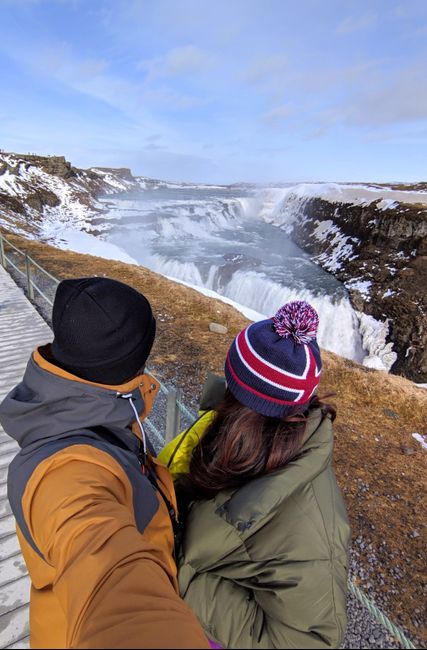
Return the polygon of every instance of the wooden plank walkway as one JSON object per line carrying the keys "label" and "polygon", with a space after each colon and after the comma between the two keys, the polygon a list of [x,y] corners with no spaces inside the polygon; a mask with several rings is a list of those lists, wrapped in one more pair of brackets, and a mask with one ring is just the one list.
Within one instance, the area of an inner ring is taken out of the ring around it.
{"label": "wooden plank walkway", "polygon": [[[0,648],[29,648],[28,636],[29,632],[28,620],[30,583],[15,532],[15,522],[7,499],[6,486],[8,466],[18,450],[18,444],[7,436],[0,425]],[[32,351],[36,346],[52,340],[52,332],[48,326],[5,270],[0,265],[0,401],[22,378],[27,362]]]}

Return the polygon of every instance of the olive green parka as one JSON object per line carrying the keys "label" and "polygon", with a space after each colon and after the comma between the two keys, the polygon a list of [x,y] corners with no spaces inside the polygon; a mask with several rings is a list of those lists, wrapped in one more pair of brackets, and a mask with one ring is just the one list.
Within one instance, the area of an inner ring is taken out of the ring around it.
{"label": "olive green parka", "polygon": [[[338,648],[342,641],[346,626],[347,555],[350,531],[345,506],[332,469],[333,434],[331,419],[316,408],[310,412],[302,450],[299,456],[279,471],[250,481],[239,489],[220,492],[214,499],[194,502],[189,510],[183,542],[178,559],[180,593],[196,614],[209,637],[225,648]],[[188,469],[189,456],[212,418],[213,412],[207,412],[182,440],[179,436],[160,453],[160,459],[168,465],[174,474]]]}

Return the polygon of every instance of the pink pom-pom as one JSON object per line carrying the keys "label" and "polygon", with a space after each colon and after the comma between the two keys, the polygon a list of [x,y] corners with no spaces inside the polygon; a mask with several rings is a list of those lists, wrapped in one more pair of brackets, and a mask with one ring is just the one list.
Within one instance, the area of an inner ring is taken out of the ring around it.
{"label": "pink pom-pom", "polygon": [[287,338],[291,336],[297,344],[304,344],[308,343],[316,337],[319,320],[317,312],[311,305],[304,301],[295,301],[286,304],[281,307],[273,318],[273,325],[277,333],[282,337]]}

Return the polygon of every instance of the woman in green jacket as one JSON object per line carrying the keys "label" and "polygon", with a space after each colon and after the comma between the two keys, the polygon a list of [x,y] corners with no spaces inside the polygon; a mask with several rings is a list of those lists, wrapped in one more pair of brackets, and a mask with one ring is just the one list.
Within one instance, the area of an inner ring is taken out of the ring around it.
{"label": "woman in green jacket", "polygon": [[322,403],[315,394],[320,379],[321,359],[316,337],[318,318],[314,309],[306,303],[299,301],[284,305],[273,318],[252,324],[241,332],[232,343],[225,364],[226,392],[213,410],[203,412],[196,424],[167,446],[160,456],[175,476],[181,500],[186,506],[185,532],[179,554],[179,583],[182,596],[194,611],[215,647],[234,648],[336,648],[342,643],[346,625],[346,594],[349,528],[345,507],[332,468],[334,409]]}

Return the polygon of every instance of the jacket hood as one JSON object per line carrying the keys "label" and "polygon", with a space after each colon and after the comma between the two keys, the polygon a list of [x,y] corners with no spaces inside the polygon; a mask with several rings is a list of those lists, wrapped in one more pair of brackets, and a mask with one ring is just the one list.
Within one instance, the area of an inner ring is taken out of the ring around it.
{"label": "jacket hood", "polygon": [[147,410],[143,395],[157,392],[159,385],[151,376],[144,374],[121,386],[110,387],[86,382],[54,366],[42,358],[37,350],[29,360],[22,382],[11,391],[0,405],[0,422],[7,434],[16,440],[21,447],[53,438],[57,438],[73,431],[99,426],[123,430],[127,429],[136,418],[129,400],[130,396],[138,414],[145,418]]}

